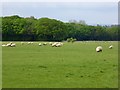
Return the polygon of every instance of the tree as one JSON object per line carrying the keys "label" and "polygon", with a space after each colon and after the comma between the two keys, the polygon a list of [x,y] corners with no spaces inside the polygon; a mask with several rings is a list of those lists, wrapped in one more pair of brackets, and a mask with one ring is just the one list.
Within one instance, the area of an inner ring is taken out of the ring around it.
{"label": "tree", "polygon": [[107,34],[109,38],[109,40],[118,40],[118,33],[119,35],[118,30],[118,26],[110,26],[112,27],[108,27],[106,30]]}
{"label": "tree", "polygon": [[37,29],[36,34],[38,35],[38,39],[47,40],[52,40],[59,41],[64,40],[64,39],[66,36],[67,35],[66,28],[65,24],[62,22],[54,19],[44,18],[40,18],[38,21],[37,25],[36,26],[36,31]]}

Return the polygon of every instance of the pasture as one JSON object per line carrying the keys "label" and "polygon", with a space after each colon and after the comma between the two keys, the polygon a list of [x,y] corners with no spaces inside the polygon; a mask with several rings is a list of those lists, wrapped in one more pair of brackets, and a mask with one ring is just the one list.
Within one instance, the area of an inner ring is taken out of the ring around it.
{"label": "pasture", "polygon": [[[49,45],[43,46],[39,46],[38,43],[40,42],[35,42],[28,46],[26,41],[22,46],[20,42],[13,42],[16,43],[16,47],[2,47],[2,64],[3,62],[2,73],[3,77],[1,78],[3,79],[2,86],[4,88],[117,88],[118,86],[118,42],[114,42],[96,41],[97,42],[92,41],[90,42],[80,42],[70,43],[64,42],[64,45],[61,47],[52,47]],[[100,45],[104,48],[102,52],[97,52],[96,53],[95,48]],[[107,48],[111,45],[113,45],[113,49],[111,49]],[[4,43],[8,43],[6,42],[1,42]]]}

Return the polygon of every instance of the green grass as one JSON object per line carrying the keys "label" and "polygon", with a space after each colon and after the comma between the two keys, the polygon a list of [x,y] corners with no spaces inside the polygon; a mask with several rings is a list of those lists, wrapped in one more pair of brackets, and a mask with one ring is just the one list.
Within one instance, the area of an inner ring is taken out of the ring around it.
{"label": "green grass", "polygon": [[[34,44],[33,45],[29,45],[25,44],[26,45],[21,45],[20,42],[14,42],[17,44],[16,47],[4,47],[2,48],[3,68],[3,84],[3,88],[117,88],[118,86],[118,46],[117,42],[106,42],[106,44],[103,40],[103,42],[84,42],[66,43],[66,41],[62,47],[52,47],[48,45],[46,46],[38,46],[38,42],[34,42]],[[96,53],[95,48],[100,44],[103,48],[103,52]],[[110,50],[108,47],[112,44],[114,48]],[[5,43],[7,42],[2,42]]]}

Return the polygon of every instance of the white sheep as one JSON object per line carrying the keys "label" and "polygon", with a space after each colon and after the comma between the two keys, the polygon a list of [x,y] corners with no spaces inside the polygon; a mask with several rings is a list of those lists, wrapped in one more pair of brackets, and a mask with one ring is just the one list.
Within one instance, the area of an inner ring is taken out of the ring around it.
{"label": "white sheep", "polygon": [[45,43],[44,41],[43,45],[47,45],[46,41]]}
{"label": "white sheep", "polygon": [[25,42],[21,42],[21,45],[25,44],[23,43]]}
{"label": "white sheep", "polygon": [[8,45],[2,44],[2,47],[6,47]]}
{"label": "white sheep", "polygon": [[11,45],[13,42],[10,42]]}
{"label": "white sheep", "polygon": [[49,42],[49,45],[52,45],[52,42]]}
{"label": "white sheep", "polygon": [[15,47],[16,45],[17,44],[11,42],[6,45],[8,47]]}
{"label": "white sheep", "polygon": [[5,46],[11,46],[12,42],[10,42]]}
{"label": "white sheep", "polygon": [[63,43],[60,42],[61,46],[63,46]]}
{"label": "white sheep", "polygon": [[109,49],[112,49],[113,47],[113,45],[111,45],[110,44]]}
{"label": "white sheep", "polygon": [[59,47],[63,46],[59,43],[55,45],[57,46],[55,47]]}
{"label": "white sheep", "polygon": [[102,46],[98,46],[97,48],[96,46],[96,52],[102,52]]}
{"label": "white sheep", "polygon": [[31,44],[31,42],[28,42],[28,44]]}
{"label": "white sheep", "polygon": [[11,45],[11,43],[9,43],[5,46],[10,47]]}
{"label": "white sheep", "polygon": [[12,46],[10,47],[15,47],[17,45],[14,43],[10,45]]}
{"label": "white sheep", "polygon": [[59,42],[59,44],[58,42],[56,46],[59,47],[63,46],[63,43]]}
{"label": "white sheep", "polygon": [[60,47],[64,44],[60,42],[56,42],[52,44],[52,47]]}
{"label": "white sheep", "polygon": [[33,44],[33,42],[30,43]]}
{"label": "white sheep", "polygon": [[54,42],[54,44],[53,42],[51,46],[54,47],[56,46],[58,42]]}
{"label": "white sheep", "polygon": [[42,46],[42,43],[39,43],[39,46]]}

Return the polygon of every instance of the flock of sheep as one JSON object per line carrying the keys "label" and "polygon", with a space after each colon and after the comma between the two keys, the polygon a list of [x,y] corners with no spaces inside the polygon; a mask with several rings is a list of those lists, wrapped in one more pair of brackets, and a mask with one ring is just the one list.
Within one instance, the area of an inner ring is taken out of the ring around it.
{"label": "flock of sheep", "polygon": [[[49,44],[50,45],[53,47],[59,47],[63,46],[63,43],[61,42],[48,42],[50,43],[43,42],[45,43],[40,43],[37,45],[41,46],[45,46]],[[11,42],[10,43],[4,44],[1,45],[4,47],[15,47],[17,45],[15,43]],[[33,42],[27,42],[28,45],[33,44]],[[21,42],[21,45],[24,45],[25,43],[26,42]]]}
{"label": "flock of sheep", "polygon": [[11,42],[7,44],[2,44],[3,47],[15,47],[16,45],[17,44]]}
{"label": "flock of sheep", "polygon": [[[48,44],[52,46],[53,47],[59,47],[63,46],[63,43],[61,42],[48,42],[50,43],[43,42],[45,43],[41,43],[37,44],[40,46],[44,46]],[[33,42],[28,42],[28,44],[33,44]],[[21,42],[22,44],[24,43],[22,42]]]}
{"label": "flock of sheep", "polygon": [[[40,46],[44,46],[48,44],[52,46],[53,47],[59,47],[63,46],[63,43],[61,42],[48,42],[50,43],[43,42],[45,43],[41,43],[37,44]],[[15,47],[17,45],[15,43],[11,42],[10,42],[6,44],[2,44],[3,47]],[[96,52],[102,52],[103,49],[102,46],[97,46],[96,48]],[[33,44],[33,42],[27,42],[28,46],[30,44]],[[112,49],[113,47],[113,45],[111,45],[110,44],[109,49]],[[21,42],[21,45],[25,44],[25,42]]]}

